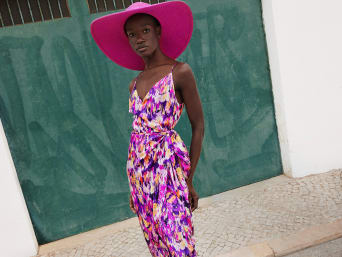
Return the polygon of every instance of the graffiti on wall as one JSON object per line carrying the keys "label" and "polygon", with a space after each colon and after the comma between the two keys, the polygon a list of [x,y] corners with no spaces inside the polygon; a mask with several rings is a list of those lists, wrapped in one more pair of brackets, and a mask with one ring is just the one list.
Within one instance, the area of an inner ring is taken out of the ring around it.
{"label": "graffiti on wall", "polygon": [[[128,182],[125,169],[132,118],[128,112],[129,82],[137,74],[122,69],[108,60],[91,39],[88,23],[94,18],[85,15],[46,25],[32,24],[29,31],[23,26],[9,30],[0,36],[0,114],[31,218],[40,244],[52,241],[133,216],[128,207]],[[178,60],[190,63],[195,75],[205,115],[205,137],[200,160],[196,171],[194,184],[201,197],[214,194],[280,174],[281,166],[268,66],[267,55],[260,13],[260,2],[251,0],[246,3],[235,1],[215,1],[200,11],[194,12],[195,25],[192,39],[187,49]],[[185,111],[176,127],[189,149],[191,140],[191,128]],[[47,28],[52,31],[46,38]],[[75,1],[71,7],[81,5]],[[254,16],[249,13],[259,13]]]}

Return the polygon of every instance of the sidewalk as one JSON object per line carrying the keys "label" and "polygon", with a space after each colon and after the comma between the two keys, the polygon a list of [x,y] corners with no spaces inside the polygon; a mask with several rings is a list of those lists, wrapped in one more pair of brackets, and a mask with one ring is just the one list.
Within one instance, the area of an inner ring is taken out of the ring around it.
{"label": "sidewalk", "polygon": [[[302,230],[313,231],[318,228],[323,227],[328,223],[336,222],[342,219],[342,169],[337,169],[326,173],[293,179],[283,175],[225,192],[211,197],[200,199],[199,208],[193,212],[196,246],[199,257],[232,256],[228,253],[247,246],[256,245],[267,241],[275,242],[280,239],[292,238],[296,235],[300,235]],[[136,217],[128,220],[64,239],[48,244],[40,246],[39,257],[53,256],[60,257],[103,257],[107,256],[118,257],[151,257],[148,250]],[[342,236],[342,231],[333,231],[335,236],[330,238],[331,241],[336,237]],[[316,244],[311,242],[304,247],[312,246]],[[340,226],[335,226],[335,230],[341,230]],[[282,255],[268,255],[272,256],[284,256]],[[320,243],[325,243],[321,239]],[[311,255],[304,256],[317,257]]]}

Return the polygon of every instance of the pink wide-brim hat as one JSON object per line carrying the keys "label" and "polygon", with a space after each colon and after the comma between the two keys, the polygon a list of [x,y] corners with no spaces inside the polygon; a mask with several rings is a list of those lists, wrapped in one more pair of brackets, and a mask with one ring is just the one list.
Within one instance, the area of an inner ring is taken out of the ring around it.
{"label": "pink wide-brim hat", "polygon": [[193,17],[190,7],[185,3],[181,1],[170,1],[151,5],[143,2],[135,2],[123,11],[103,16],[94,20],[91,24],[91,33],[96,43],[106,56],[119,65],[132,70],[143,70],[145,66],[143,59],[137,54],[133,50],[124,31],[124,24],[129,17],[137,13],[143,13],[152,15],[160,22],[161,28],[161,37],[159,42],[161,51],[170,58],[175,59],[185,50],[191,38],[193,29]]}

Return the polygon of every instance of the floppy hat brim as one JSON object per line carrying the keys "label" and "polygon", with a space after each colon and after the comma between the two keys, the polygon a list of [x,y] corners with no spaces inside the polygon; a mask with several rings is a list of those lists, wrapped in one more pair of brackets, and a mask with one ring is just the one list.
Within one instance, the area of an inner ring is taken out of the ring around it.
{"label": "floppy hat brim", "polygon": [[191,39],[193,28],[193,17],[190,7],[185,3],[181,1],[169,1],[151,5],[135,9],[127,10],[103,16],[96,19],[91,23],[91,33],[96,43],[106,56],[119,65],[132,70],[143,70],[145,65],[143,59],[132,50],[127,37],[124,32],[124,24],[129,17],[137,13],[145,13],[153,16],[161,23],[161,29],[160,48],[163,53],[169,57],[175,59],[183,52]]}

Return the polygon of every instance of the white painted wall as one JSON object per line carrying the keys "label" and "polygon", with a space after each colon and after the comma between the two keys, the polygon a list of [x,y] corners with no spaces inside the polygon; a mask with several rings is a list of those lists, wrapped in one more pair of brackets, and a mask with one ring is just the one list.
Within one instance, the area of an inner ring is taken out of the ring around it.
{"label": "white painted wall", "polygon": [[7,257],[27,257],[36,255],[38,250],[38,245],[32,225],[16,172],[11,156],[6,138],[4,132],[2,124],[0,119],[0,171],[1,175],[0,184],[0,202],[1,206],[0,213],[0,256]]}
{"label": "white painted wall", "polygon": [[337,168],[342,168],[342,15],[342,0],[262,0],[264,22],[268,47],[277,121],[284,167],[284,171],[288,176],[297,177],[324,172]]}

